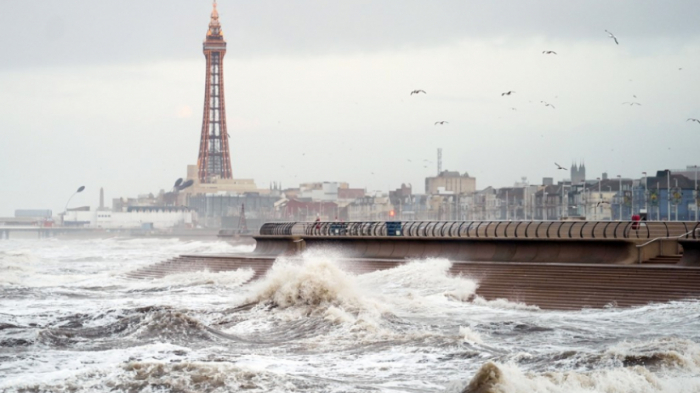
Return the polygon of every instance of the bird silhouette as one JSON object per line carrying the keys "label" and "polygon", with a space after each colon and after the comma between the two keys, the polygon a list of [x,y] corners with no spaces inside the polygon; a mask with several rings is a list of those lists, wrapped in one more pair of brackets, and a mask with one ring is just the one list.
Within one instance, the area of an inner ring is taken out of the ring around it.
{"label": "bird silhouette", "polygon": [[556,168],[562,170],[566,170],[568,169],[564,167],[555,162],[555,165],[558,167]]}
{"label": "bird silhouette", "polygon": [[700,120],[695,118],[688,118],[687,121],[692,121],[700,123]]}
{"label": "bird silhouette", "polygon": [[552,54],[556,55],[558,54],[554,51],[548,50],[549,51],[544,51],[541,53],[546,54]]}
{"label": "bird silhouette", "polygon": [[542,103],[546,106],[553,107],[551,108],[556,109],[553,105],[543,101],[539,101]]}
{"label": "bird silhouette", "polygon": [[636,105],[641,106],[641,104],[637,102],[624,102],[621,104],[625,105],[623,104],[629,104],[631,106]]}
{"label": "bird silhouette", "polygon": [[449,122],[445,121],[438,121],[433,125],[436,125],[441,124],[439,125],[449,124]]}
{"label": "bird silhouette", "polygon": [[610,204],[610,202],[606,201],[599,201],[596,205],[596,207],[600,206],[602,204]]}
{"label": "bird silhouette", "polygon": [[516,92],[514,91],[508,91],[501,94],[503,96],[510,95]]}
{"label": "bird silhouette", "polygon": [[612,38],[615,42],[615,43],[619,45],[619,43],[616,37],[610,32],[606,30],[604,31],[607,32],[610,38]]}
{"label": "bird silhouette", "polygon": [[422,93],[427,94],[424,90],[420,89],[416,90],[411,91],[410,95]]}

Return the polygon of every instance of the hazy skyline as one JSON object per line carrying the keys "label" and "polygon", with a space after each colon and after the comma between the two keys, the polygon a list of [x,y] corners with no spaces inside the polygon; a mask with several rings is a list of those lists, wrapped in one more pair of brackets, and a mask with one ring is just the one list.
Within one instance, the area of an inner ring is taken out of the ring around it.
{"label": "hazy skyline", "polygon": [[[685,119],[700,118],[699,95],[694,88],[700,84],[700,28],[694,19],[700,12],[700,3],[686,0],[665,4],[654,1],[588,1],[575,4],[554,1],[490,2],[351,1],[334,3],[315,1],[261,1],[253,3],[223,0],[218,6],[228,50],[224,60],[228,124],[234,178],[254,178],[260,188],[280,180],[286,188],[310,181],[347,181],[354,187],[388,191],[410,182],[416,192],[423,192],[424,177],[436,174],[436,148],[443,147],[443,169],[465,171],[477,178],[477,188],[509,186],[524,176],[536,184],[544,177],[569,177],[553,165],[585,160],[589,179],[608,171],[611,176],[641,177],[641,172],[697,164],[700,124]],[[71,200],[71,206],[98,205],[99,187],[104,187],[107,206],[113,198],[167,190],[197,158],[204,92],[204,59],[202,48],[212,2],[179,0],[142,2],[2,2],[0,6],[0,179],[4,185],[0,197],[0,216],[11,216],[16,208],[51,208],[57,215],[78,186],[85,185],[87,191]],[[609,30],[619,39],[619,46],[604,31]],[[409,95],[415,89],[424,89],[428,94]]]}

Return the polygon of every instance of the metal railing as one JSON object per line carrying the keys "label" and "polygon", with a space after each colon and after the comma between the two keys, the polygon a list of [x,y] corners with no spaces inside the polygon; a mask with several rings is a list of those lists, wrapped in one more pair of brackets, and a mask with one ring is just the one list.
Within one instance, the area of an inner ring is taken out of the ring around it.
{"label": "metal railing", "polygon": [[678,240],[691,238],[692,239],[700,239],[699,232],[700,234],[700,229],[696,224],[696,228],[686,233],[682,234],[678,236],[664,237],[658,237],[650,240],[642,244],[636,245],[638,257],[638,263],[642,264],[642,250],[648,246],[658,242],[659,249],[658,250],[658,255],[663,255],[662,244],[663,241],[666,240],[676,241],[676,254],[680,253],[681,247],[677,242]]}
{"label": "metal railing", "polygon": [[614,221],[404,221],[368,221],[366,222],[287,222],[265,223],[260,230],[260,235],[297,236],[323,236],[376,237],[395,236],[416,238],[527,239],[650,239],[668,237],[700,238],[697,230],[700,229],[700,222]]}

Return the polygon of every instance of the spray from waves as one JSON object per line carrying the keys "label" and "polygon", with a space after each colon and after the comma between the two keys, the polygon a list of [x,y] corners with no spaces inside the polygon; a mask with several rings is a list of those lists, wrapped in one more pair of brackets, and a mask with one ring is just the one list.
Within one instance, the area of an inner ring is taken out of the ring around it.
{"label": "spray from waves", "polygon": [[[244,320],[239,320],[240,316],[230,317],[235,319],[229,331],[261,341],[298,339],[304,337],[319,341],[331,340],[335,343],[351,346],[383,339],[411,340],[421,336],[439,334],[434,332],[425,333],[395,316],[392,311],[392,305],[382,301],[381,296],[375,292],[358,284],[357,276],[343,270],[337,253],[310,249],[299,258],[279,258],[263,279],[250,285],[251,294],[247,301],[259,304],[246,314]],[[247,335],[251,330],[258,332],[260,338]]]}
{"label": "spray from waves", "polygon": [[239,287],[252,279],[255,274],[254,270],[250,268],[243,268],[235,270],[229,271],[214,272],[207,270],[183,273],[172,274],[150,281],[129,281],[130,286],[137,290],[146,289],[150,290],[157,289],[167,289],[200,286],[206,286],[225,287],[230,288],[235,287]]}
{"label": "spray from waves", "polygon": [[535,305],[528,305],[524,303],[510,301],[506,299],[501,298],[492,300],[487,300],[480,296],[475,296],[472,300],[473,304],[487,307],[494,308],[510,310],[519,310],[538,311],[541,309]]}
{"label": "spray from waves", "polygon": [[474,344],[481,344],[484,342],[483,341],[480,334],[476,332],[473,331],[470,327],[466,327],[460,326],[459,331],[459,335],[463,337],[464,341]]}
{"label": "spray from waves", "polygon": [[476,281],[459,276],[455,277],[448,274],[452,264],[449,260],[442,258],[430,258],[423,260],[412,260],[395,268],[370,273],[363,276],[361,280],[368,285],[382,287],[384,293],[390,294],[410,290],[412,294],[423,297],[438,294],[461,301],[469,301],[473,296],[478,286]]}
{"label": "spray from waves", "polygon": [[537,392],[560,393],[584,393],[603,392],[630,393],[649,392],[670,393],[697,392],[700,387],[700,380],[672,374],[654,374],[645,367],[637,366],[598,370],[586,372],[555,372],[551,371],[542,373],[523,372],[516,364],[500,364],[492,362],[486,362],[476,373],[466,386],[460,390],[451,389],[452,391],[466,393],[524,393]]}
{"label": "spray from waves", "polygon": [[313,250],[305,253],[298,259],[279,258],[268,272],[263,280],[255,284],[251,301],[256,302],[267,302],[281,308],[300,307],[334,306],[350,310],[355,310],[376,308],[376,304],[369,303],[357,284],[356,277],[350,273],[343,271],[336,261],[339,257],[332,253]]}

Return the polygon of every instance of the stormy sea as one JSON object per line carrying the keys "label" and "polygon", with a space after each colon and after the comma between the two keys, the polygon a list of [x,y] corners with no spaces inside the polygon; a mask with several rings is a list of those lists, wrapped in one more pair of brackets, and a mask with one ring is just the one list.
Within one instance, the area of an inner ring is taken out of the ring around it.
{"label": "stormy sea", "polygon": [[184,253],[214,254],[251,252],[252,246],[236,246],[223,242],[184,241],[175,239],[0,240],[0,392],[568,392],[700,392],[700,301],[673,302],[634,308],[585,309],[580,311],[548,311],[502,300],[489,301],[473,296],[480,283],[468,276],[452,277],[446,273],[452,262],[442,259],[415,260],[393,269],[357,275],[349,272],[337,254],[316,252],[293,260],[279,259],[265,277],[251,282],[253,270],[177,274],[150,280],[126,278],[127,273]]}

